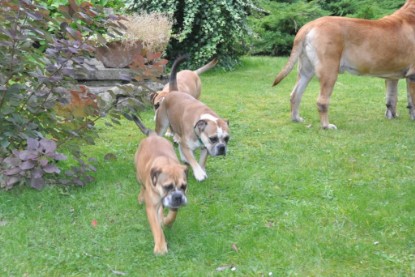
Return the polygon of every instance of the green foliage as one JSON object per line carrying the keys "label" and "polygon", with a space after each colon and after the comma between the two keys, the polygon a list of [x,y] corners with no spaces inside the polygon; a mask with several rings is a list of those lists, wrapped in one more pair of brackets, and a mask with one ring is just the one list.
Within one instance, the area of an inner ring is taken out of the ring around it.
{"label": "green foliage", "polygon": [[268,12],[267,15],[259,14],[250,17],[249,22],[256,35],[251,37],[251,54],[281,55],[288,55],[291,49],[293,40],[299,28],[308,22],[324,15],[343,16],[371,19],[380,18],[393,12],[401,6],[406,1],[402,0],[382,0],[378,1],[368,0],[317,0],[313,1],[299,0],[280,1],[264,0],[259,0],[258,5]]}
{"label": "green foliage", "polygon": [[320,5],[322,9],[330,12],[330,15],[355,17],[369,19],[378,18],[391,13],[402,6],[405,0],[379,0],[381,1],[365,0],[360,1],[354,0],[328,0],[316,0],[315,2]]}
{"label": "green foliage", "polygon": [[[125,7],[125,1],[121,0],[91,0],[90,3],[95,6],[99,6],[107,8],[112,8],[117,11],[123,10]],[[38,2],[43,4],[51,10],[56,9],[57,9],[61,6],[65,6],[69,4],[70,0],[39,0]],[[81,3],[84,1],[78,0],[76,0],[76,3]]]}
{"label": "green foliage", "polygon": [[[88,92],[85,87],[78,86],[74,80],[75,73],[82,68],[94,69],[93,65],[88,65],[86,59],[93,55],[96,43],[96,30],[102,30],[114,24],[118,16],[105,17],[101,7],[95,7],[86,2],[78,4],[71,0],[69,5],[55,7],[53,13],[42,4],[16,0],[3,2],[0,9],[0,80],[0,188],[8,189],[19,184],[27,184],[35,188],[40,188],[47,184],[69,184],[84,185],[92,180],[91,171],[95,170],[91,163],[91,158],[86,156],[81,150],[82,144],[93,144],[98,135],[94,123],[103,116],[109,115],[111,122],[117,123],[120,117],[119,113],[106,105],[96,96]],[[151,58],[136,56],[143,62],[136,66],[138,71],[145,68],[144,61],[151,63]],[[66,164],[61,161],[70,156],[70,162]],[[61,172],[60,167],[65,167],[65,171]],[[159,55],[152,58],[158,59]]]}
{"label": "green foliage", "polygon": [[191,54],[191,60],[193,68],[204,64],[214,56],[219,56],[223,66],[230,68],[234,66],[238,60],[238,56],[242,54],[246,51],[246,37],[249,31],[246,20],[248,14],[254,7],[252,1],[238,0],[205,1],[201,0],[190,1],[178,0],[134,0],[130,9],[137,12],[141,11],[166,13],[172,16],[175,20],[173,27],[173,37],[170,42],[167,52],[169,59],[173,59],[180,54],[187,53]]}
{"label": "green foliage", "polygon": [[284,3],[264,1],[262,7],[269,12],[268,16],[258,18],[252,17],[250,19],[250,23],[256,34],[252,39],[253,46],[251,50],[252,54],[284,55],[290,52],[295,35],[300,27],[313,19],[327,14],[317,5],[313,2],[295,1],[292,3]]}

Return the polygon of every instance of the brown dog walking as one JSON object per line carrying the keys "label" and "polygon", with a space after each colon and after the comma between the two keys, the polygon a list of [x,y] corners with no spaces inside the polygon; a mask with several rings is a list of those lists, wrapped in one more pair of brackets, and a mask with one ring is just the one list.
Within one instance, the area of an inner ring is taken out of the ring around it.
{"label": "brown dog walking", "polygon": [[[157,135],[154,131],[148,130],[136,116],[131,117],[140,129],[148,137],[141,141],[135,155],[136,176],[138,181],[142,186],[138,198],[139,203],[145,202],[147,216],[153,235],[155,244],[154,249],[154,254],[164,254],[168,252],[166,240],[162,229],[164,225],[172,225],[176,218],[178,209],[187,203],[186,191],[187,189],[187,167],[181,164],[178,159],[171,143],[166,139]],[[169,209],[168,215],[164,216],[163,211],[164,207]]]}
{"label": "brown dog walking", "polygon": [[383,78],[386,82],[386,118],[396,118],[397,88],[399,79],[407,78],[408,108],[411,119],[415,119],[415,0],[408,0],[401,8],[391,15],[377,20],[366,20],[353,18],[333,17],[322,17],[303,26],[296,35],[291,53],[287,63],[275,79],[273,86],[281,82],[293,68],[297,60],[299,61],[297,82],[291,93],[291,116],[293,121],[302,122],[299,112],[299,107],[304,91],[314,74],[319,80],[320,84],[320,91],[317,101],[317,105],[320,116],[321,127],[325,129],[336,129],[336,125],[330,124],[328,114],[330,98],[339,73],[346,71],[358,75],[365,75]]}
{"label": "brown dog walking", "polygon": [[[222,119],[212,110],[208,106],[186,93],[177,90],[176,83],[176,72],[177,66],[182,59],[179,58],[172,70],[170,77],[170,91],[161,103],[156,113],[156,132],[160,135],[164,135],[169,127],[173,133],[175,141],[179,144],[179,150],[182,161],[188,163],[192,168],[195,179],[201,181],[207,178],[205,167],[208,155],[215,156],[226,155],[229,136],[229,131],[228,122]],[[197,149],[201,149],[200,154],[199,162],[197,162],[193,152]]]}

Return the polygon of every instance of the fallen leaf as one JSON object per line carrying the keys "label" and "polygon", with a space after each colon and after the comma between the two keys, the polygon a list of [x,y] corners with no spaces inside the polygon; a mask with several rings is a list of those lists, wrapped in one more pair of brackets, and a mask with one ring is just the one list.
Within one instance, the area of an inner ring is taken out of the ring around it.
{"label": "fallen leaf", "polygon": [[268,228],[272,228],[274,226],[274,222],[272,221],[267,221],[266,226]]}
{"label": "fallen leaf", "polygon": [[119,271],[115,270],[112,270],[112,273],[116,275],[126,276],[125,275],[127,274],[124,272]]}
{"label": "fallen leaf", "polygon": [[107,161],[113,161],[117,160],[117,158],[116,154],[112,153],[108,153],[104,156],[104,160]]}
{"label": "fallen leaf", "polygon": [[220,266],[216,268],[217,269],[215,270],[220,272],[225,270],[230,269],[234,266],[232,265],[222,265],[224,266]]}

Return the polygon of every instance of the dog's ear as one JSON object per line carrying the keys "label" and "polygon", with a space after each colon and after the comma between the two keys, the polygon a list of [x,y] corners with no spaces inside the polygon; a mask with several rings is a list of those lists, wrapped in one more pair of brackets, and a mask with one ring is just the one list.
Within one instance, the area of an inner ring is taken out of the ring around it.
{"label": "dog's ear", "polygon": [[152,92],[150,95],[150,100],[152,105],[154,105],[154,101],[157,95],[157,93],[156,92]]}
{"label": "dog's ear", "polygon": [[153,186],[156,186],[157,182],[157,180],[161,172],[162,171],[158,168],[152,168],[150,173],[151,179]]}
{"label": "dog's ear", "polygon": [[199,120],[196,124],[194,128],[196,132],[197,131],[198,131],[197,133],[203,132],[203,131],[207,125],[208,124],[206,120],[200,119],[202,120]]}

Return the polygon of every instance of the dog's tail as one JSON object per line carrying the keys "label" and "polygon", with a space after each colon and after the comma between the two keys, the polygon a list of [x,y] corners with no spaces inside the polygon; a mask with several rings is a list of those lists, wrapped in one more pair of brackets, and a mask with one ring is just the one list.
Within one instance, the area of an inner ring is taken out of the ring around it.
{"label": "dog's tail", "polygon": [[194,71],[195,73],[199,75],[209,70],[215,66],[218,62],[217,58],[214,58],[214,59],[205,65],[198,69]]}
{"label": "dog's tail", "polygon": [[178,66],[186,60],[189,59],[189,55],[187,53],[186,55],[182,55],[177,58],[176,59],[173,64],[170,75],[169,84],[169,91],[178,91],[177,78],[176,78]]}
{"label": "dog's tail", "polygon": [[124,113],[124,116],[129,120],[130,120],[134,121],[141,131],[141,132],[147,136],[150,136],[148,135],[154,131],[152,130],[147,128],[137,116],[133,114],[131,115]]}
{"label": "dog's tail", "polygon": [[272,86],[274,86],[280,83],[292,70],[303,50],[304,43],[305,37],[308,32],[305,28],[301,28],[295,38],[293,45],[290,56],[286,64],[276,77],[274,81]]}

